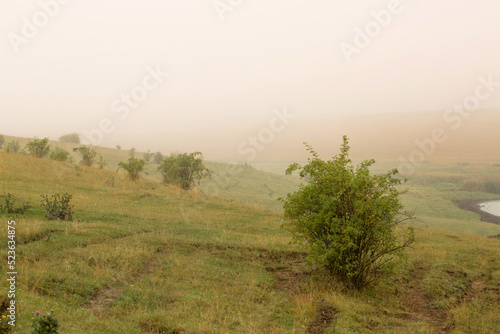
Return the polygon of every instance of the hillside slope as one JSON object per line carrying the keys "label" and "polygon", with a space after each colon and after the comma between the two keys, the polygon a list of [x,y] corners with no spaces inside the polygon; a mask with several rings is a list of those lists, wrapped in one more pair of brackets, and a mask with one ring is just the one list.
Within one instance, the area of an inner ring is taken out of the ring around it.
{"label": "hillside slope", "polygon": [[[400,265],[394,275],[383,280],[375,290],[360,292],[346,292],[334,282],[325,280],[321,273],[307,266],[304,253],[289,244],[289,236],[279,229],[281,215],[272,211],[219,198],[204,196],[195,191],[187,192],[146,179],[133,182],[110,171],[75,167],[71,164],[0,152],[0,193],[28,199],[35,206],[26,214],[15,217],[16,229],[18,333],[29,333],[32,314],[37,310],[46,313],[52,308],[61,325],[61,333],[105,333],[412,333],[497,333],[500,321],[500,246],[496,239],[417,228],[418,244],[408,252],[408,261]],[[51,194],[57,192],[68,192],[73,195],[76,221],[71,222],[46,220],[39,202],[41,194]],[[7,281],[3,279],[0,288],[0,313],[5,314]],[[7,245],[7,228],[1,230],[2,244]],[[1,261],[0,275],[6,276],[7,262]],[[5,227],[11,215],[0,214]],[[7,248],[2,246],[1,251],[5,260]]]}
{"label": "hillside slope", "polygon": [[[278,199],[279,197],[283,197],[288,193],[296,190],[300,182],[297,176],[285,176],[284,173],[278,174],[266,172],[258,170],[247,164],[240,164],[236,165],[218,162],[205,161],[206,167],[210,169],[212,176],[210,179],[202,180],[201,184],[196,186],[200,191],[209,196],[217,195],[221,197],[274,209],[279,210],[282,206]],[[130,157],[127,150],[103,147],[95,147],[98,154],[102,155],[107,164],[105,170],[116,172],[121,161],[127,161]],[[144,178],[154,181],[162,181],[161,173],[157,170],[159,165],[151,161],[146,164]],[[56,141],[49,141],[52,148],[59,147],[69,152],[74,162],[78,162],[80,158],[78,154],[72,151],[78,145]],[[10,141],[14,140],[19,141],[22,149],[30,139],[26,138],[5,136],[6,141]],[[145,152],[136,152],[135,156],[138,158],[143,158]]]}

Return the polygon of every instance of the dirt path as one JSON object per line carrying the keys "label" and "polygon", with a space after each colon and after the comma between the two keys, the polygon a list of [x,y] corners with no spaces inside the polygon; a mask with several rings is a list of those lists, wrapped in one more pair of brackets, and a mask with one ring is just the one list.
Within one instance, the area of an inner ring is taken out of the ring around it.
{"label": "dirt path", "polygon": [[435,333],[451,333],[450,329],[446,327],[447,315],[446,310],[429,308],[431,299],[426,292],[420,289],[418,285],[425,275],[428,269],[424,267],[422,263],[416,263],[414,269],[411,273],[411,280],[408,282],[406,290],[402,297],[403,304],[410,313],[410,317],[416,320],[422,320],[427,323],[429,327],[433,328]]}
{"label": "dirt path", "polygon": [[[304,254],[295,254],[295,256],[289,256],[287,261],[290,266],[274,268],[270,267],[266,269],[275,276],[276,280],[274,284],[274,288],[286,292],[291,295],[297,295],[303,293],[301,290],[301,282],[309,275],[303,271],[305,265]],[[320,301],[317,306],[318,310],[316,316],[310,324],[308,325],[306,333],[311,334],[323,334],[331,325],[335,319],[337,311],[333,306],[323,301]]]}

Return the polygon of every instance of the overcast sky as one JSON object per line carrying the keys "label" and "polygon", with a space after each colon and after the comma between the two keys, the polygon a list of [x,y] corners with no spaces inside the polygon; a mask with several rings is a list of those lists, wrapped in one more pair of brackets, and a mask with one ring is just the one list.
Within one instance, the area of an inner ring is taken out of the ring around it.
{"label": "overcast sky", "polygon": [[[295,115],[294,122],[331,118],[337,115],[444,110],[473,92],[480,76],[500,79],[500,2],[496,0],[409,0],[393,1],[271,0],[54,0],[32,1],[2,0],[0,4],[0,132],[8,135],[50,137],[54,140],[63,133],[89,131],[104,126],[102,145],[131,144],[139,148],[168,149],[184,149],[181,143],[164,146],[159,144],[167,133],[189,133],[270,123],[275,108],[285,108]],[[480,103],[482,108],[500,108],[500,93]],[[368,30],[370,36],[360,36],[359,32]]]}

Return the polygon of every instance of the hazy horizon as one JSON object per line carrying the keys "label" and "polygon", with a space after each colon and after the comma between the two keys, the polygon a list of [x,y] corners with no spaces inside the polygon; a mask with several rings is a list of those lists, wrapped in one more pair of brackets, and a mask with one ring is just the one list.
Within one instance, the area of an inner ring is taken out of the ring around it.
{"label": "hazy horizon", "polygon": [[[411,112],[432,112],[440,115],[476,92],[476,87],[483,81],[500,82],[500,27],[497,16],[500,11],[500,2],[489,0],[474,2],[388,1],[337,3],[323,1],[312,4],[297,0],[255,1],[202,0],[178,1],[79,1],[46,0],[37,2],[6,1],[0,4],[0,35],[4,36],[0,48],[4,60],[0,64],[0,133],[13,136],[57,138],[66,133],[77,132],[103,146],[113,147],[117,145],[164,151],[207,148],[207,157],[242,160],[255,156],[243,143],[251,137],[262,133],[265,143],[256,143],[258,156],[252,159],[272,159],[277,146],[293,146],[292,150],[303,151],[302,142],[324,130],[316,127],[323,122],[351,116]],[[479,109],[500,109],[500,94],[492,89],[488,98],[480,99]],[[441,125],[437,116],[434,127]],[[355,133],[366,132],[361,126]]]}

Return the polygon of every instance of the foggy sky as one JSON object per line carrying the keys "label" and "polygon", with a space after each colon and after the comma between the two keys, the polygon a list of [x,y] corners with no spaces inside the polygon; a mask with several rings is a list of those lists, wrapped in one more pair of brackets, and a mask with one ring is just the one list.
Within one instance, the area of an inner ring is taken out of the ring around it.
{"label": "foggy sky", "polygon": [[[109,133],[103,133],[102,146],[134,146],[139,149],[192,151],[210,145],[216,152],[218,141],[210,142],[210,134],[216,131],[220,141],[226,140],[219,135],[226,128],[234,145],[218,143],[225,149],[234,147],[232,154],[237,157],[239,143],[273,119],[275,110],[285,108],[294,115],[295,127],[310,120],[327,119],[342,115],[424,111],[442,112],[475,90],[479,76],[491,75],[500,82],[500,4],[499,0],[457,1],[403,0],[399,1],[211,0],[62,0],[54,7],[55,0],[33,1],[3,0],[0,4],[0,118],[0,133],[17,136],[57,138],[64,133],[96,130],[104,120]],[[342,43],[355,46],[356,31],[376,22],[373,12],[383,16],[385,27],[379,22],[380,31],[348,61],[342,51]],[[121,99],[146,82],[147,97],[132,107]],[[500,91],[481,103],[481,108],[500,108]],[[35,19],[42,20],[36,33],[25,27],[28,20],[32,25]],[[380,14],[392,7],[398,9],[389,18]],[[43,22],[42,6],[49,9],[48,22]],[[155,78],[150,72],[156,69],[169,75]],[[182,141],[176,142],[174,134],[182,135]],[[303,128],[304,136],[315,129]],[[26,39],[26,31],[34,34]]]}

